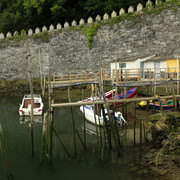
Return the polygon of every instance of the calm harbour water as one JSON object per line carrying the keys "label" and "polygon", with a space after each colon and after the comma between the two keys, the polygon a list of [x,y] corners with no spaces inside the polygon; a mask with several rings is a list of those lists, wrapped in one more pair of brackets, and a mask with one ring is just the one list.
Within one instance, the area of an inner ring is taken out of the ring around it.
{"label": "calm harbour water", "polygon": [[[47,159],[40,165],[40,158],[42,127],[42,123],[38,121],[34,123],[35,156],[31,158],[31,146],[29,122],[24,122],[20,121],[18,113],[19,104],[21,103],[21,98],[0,97],[0,122],[1,122],[5,139],[5,143],[7,148],[8,157],[12,173],[15,180],[71,180],[69,179],[78,180],[102,180],[100,179],[109,180],[151,180],[155,178],[149,175],[145,169],[134,165],[134,160],[140,158],[139,151],[134,150],[133,145],[132,134],[133,134],[131,122],[129,122],[129,130],[126,131],[131,132],[121,139],[127,139],[122,152],[122,156],[118,157],[113,151],[109,152],[107,148],[102,154],[102,161],[99,160],[99,154],[97,140],[97,136],[92,133],[94,130],[92,125],[87,125],[89,129],[87,136],[87,150],[84,150],[78,138],[76,138],[77,146],[77,157],[73,159],[69,158],[62,148],[62,147],[57,138],[54,136],[53,150],[52,165],[48,164]],[[73,135],[71,115],[69,108],[55,109],[54,120],[54,126],[56,130],[60,135],[69,152],[73,155],[74,154],[73,141]],[[77,107],[73,109],[75,120],[76,129],[83,135],[83,116]],[[3,168],[1,154],[0,157],[0,180],[7,180]]]}

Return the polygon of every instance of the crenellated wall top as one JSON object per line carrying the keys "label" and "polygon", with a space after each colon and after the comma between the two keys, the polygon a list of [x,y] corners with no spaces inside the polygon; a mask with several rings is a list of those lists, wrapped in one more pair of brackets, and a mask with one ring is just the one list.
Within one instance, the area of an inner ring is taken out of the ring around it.
{"label": "crenellated wall top", "polygon": [[[14,35],[20,34],[22,35],[27,34],[28,36],[32,36],[33,34],[37,34],[44,31],[49,31],[49,32],[54,30],[58,30],[64,28],[69,28],[70,26],[74,26],[81,25],[85,23],[85,21],[84,19],[80,19],[79,24],[74,20],[70,23],[66,21],[63,25],[59,23],[58,23],[55,28],[53,25],[48,26],[50,27],[49,28],[45,26],[41,27],[43,28],[41,30],[38,26],[34,31],[31,29],[30,29],[26,32],[23,30],[22,29],[23,33],[18,33],[17,31],[13,33],[13,35],[9,32],[6,34],[0,33],[0,39],[7,37],[16,36]],[[118,11],[120,12],[112,11],[112,13],[110,15],[107,13],[104,14],[102,18],[100,15],[97,15],[95,19],[94,19],[91,17],[90,16],[87,20],[87,23],[90,24],[94,22],[97,22],[107,20],[110,18],[114,18],[115,17],[120,16],[126,13],[126,11],[122,8]],[[141,3],[139,3],[136,8],[132,6],[129,7],[127,13],[139,12],[143,10],[144,7],[143,6]],[[146,4],[146,7],[149,7],[153,5],[152,1],[150,0],[148,0]],[[163,3],[162,2],[162,0],[156,0],[155,4]],[[170,0],[166,0],[166,2],[172,1]]]}

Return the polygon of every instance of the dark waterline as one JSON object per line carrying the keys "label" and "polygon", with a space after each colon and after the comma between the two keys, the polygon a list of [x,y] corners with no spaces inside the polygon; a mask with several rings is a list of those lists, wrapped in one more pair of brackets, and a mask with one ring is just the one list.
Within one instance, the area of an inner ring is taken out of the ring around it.
{"label": "dark waterline", "polygon": [[[102,152],[102,161],[99,160],[99,150],[97,142],[97,136],[91,132],[93,132],[93,126],[89,124],[89,132],[92,133],[87,135],[87,144],[88,150],[84,150],[78,138],[76,138],[77,146],[77,157],[74,159],[69,158],[62,148],[57,138],[54,136],[53,151],[53,157],[51,166],[46,160],[40,165],[41,136],[42,132],[42,123],[38,122],[34,123],[35,158],[31,158],[31,147],[29,122],[20,122],[18,111],[19,105],[21,102],[21,98],[1,97],[0,100],[0,121],[2,125],[9,162],[14,178],[18,180],[66,180],[72,179],[75,180],[99,180],[103,179],[108,180],[135,180],[151,180],[155,177],[148,176],[147,170],[134,165],[136,159],[140,158],[139,152],[133,148],[132,133],[122,138],[122,139],[126,139],[127,143],[124,146],[121,157],[118,157],[114,151],[109,152],[108,148]],[[71,116],[69,108],[55,109],[54,120],[54,126],[56,130],[60,135],[69,152],[73,155],[74,151],[73,146],[73,134]],[[73,110],[75,117],[76,127],[82,136],[83,134],[83,117],[78,108],[74,108]],[[2,159],[0,154],[0,180],[6,180],[7,178],[5,175],[2,164]],[[133,127],[130,121],[129,127]],[[126,130],[131,132],[133,130]]]}

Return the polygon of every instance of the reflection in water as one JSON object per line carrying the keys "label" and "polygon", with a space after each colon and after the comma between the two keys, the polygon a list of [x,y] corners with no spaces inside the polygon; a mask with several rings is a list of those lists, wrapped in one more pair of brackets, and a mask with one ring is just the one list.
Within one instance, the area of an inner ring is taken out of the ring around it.
{"label": "reflection in water", "polygon": [[[30,116],[19,116],[19,120],[20,124],[21,124],[25,123],[30,122],[31,119]],[[42,123],[43,118],[41,117],[43,116],[33,116],[33,122],[36,123]]]}
{"label": "reflection in water", "polygon": [[[20,180],[59,180],[66,180],[71,179],[76,180],[98,180],[102,179],[109,180],[115,180],[119,179],[126,180],[136,179],[141,180],[151,180],[155,178],[148,175],[150,174],[145,174],[143,169],[134,165],[134,160],[139,158],[139,152],[132,148],[133,146],[133,121],[128,123],[128,127],[124,128],[118,127],[121,135],[121,141],[123,141],[124,146],[122,149],[122,156],[118,157],[114,151],[109,151],[108,148],[104,148],[101,152],[101,162],[99,156],[100,151],[97,142],[96,128],[91,124],[86,123],[87,146],[87,150],[84,150],[77,136],[76,135],[77,151],[77,157],[74,159],[69,158],[63,149],[56,136],[53,137],[53,154],[52,165],[49,165],[46,161],[41,166],[39,165],[41,148],[42,132],[42,117],[34,121],[34,139],[35,155],[33,159],[31,156],[30,129],[28,125],[29,119],[24,118],[24,119],[19,118],[18,111],[19,98],[14,98],[4,97],[0,99],[0,113],[1,117],[0,119],[4,134],[8,155],[9,162],[15,179]],[[54,110],[54,127],[61,138],[64,144],[70,153],[73,154],[74,150],[72,120],[70,108],[60,108]],[[73,108],[73,110],[75,121],[75,127],[83,140],[83,125],[84,117],[78,108]],[[1,161],[0,162],[0,180],[6,180]],[[137,144],[139,138],[137,133]],[[130,148],[124,144],[129,144]],[[137,132],[138,132],[139,127],[137,126]],[[104,132],[103,127],[101,132]]]}

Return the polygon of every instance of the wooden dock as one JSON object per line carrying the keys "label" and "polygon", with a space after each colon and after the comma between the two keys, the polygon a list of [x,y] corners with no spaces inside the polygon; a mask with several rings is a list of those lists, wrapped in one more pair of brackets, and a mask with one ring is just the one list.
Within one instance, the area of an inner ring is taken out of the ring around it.
{"label": "wooden dock", "polygon": [[95,72],[90,72],[86,71],[82,73],[74,73],[72,72],[64,74],[53,73],[53,78],[51,82],[51,87],[56,87],[65,85],[69,85],[85,83],[96,83],[100,80],[103,82],[110,82],[110,84],[122,85],[125,84],[135,84],[139,85],[142,84],[149,83],[153,84],[160,83],[170,80],[176,80],[178,85],[180,80],[179,73],[179,69],[175,68],[150,68],[146,69],[122,69],[104,70],[100,69],[99,71]]}

